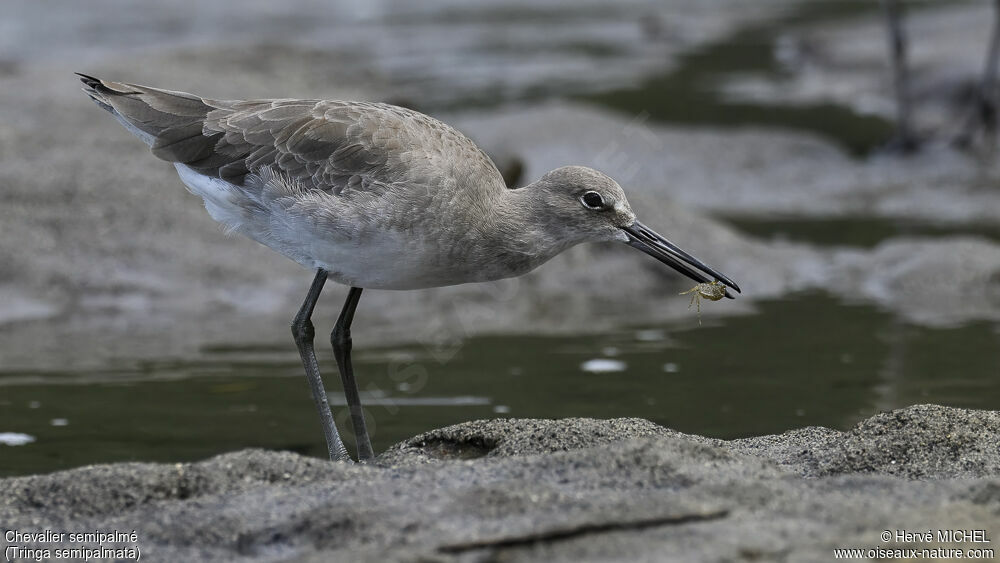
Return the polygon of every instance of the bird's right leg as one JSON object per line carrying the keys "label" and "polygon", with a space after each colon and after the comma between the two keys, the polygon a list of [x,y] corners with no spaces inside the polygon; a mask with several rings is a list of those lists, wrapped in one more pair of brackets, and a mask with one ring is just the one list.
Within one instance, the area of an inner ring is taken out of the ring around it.
{"label": "bird's right leg", "polygon": [[375,459],[367,428],[357,383],[354,375],[351,357],[352,341],[350,329],[357,306],[363,289],[358,287],[351,287],[346,302],[331,334],[331,342],[341,375],[344,390],[352,419],[358,451],[358,459],[362,462],[369,462]]}
{"label": "bird's right leg", "polygon": [[328,402],[328,398],[321,377],[313,343],[314,339],[314,328],[310,317],[327,278],[327,271],[319,269],[310,287],[304,302],[292,322],[291,330],[303,364],[321,420],[330,458],[335,461],[352,461],[336,428],[333,416]]}

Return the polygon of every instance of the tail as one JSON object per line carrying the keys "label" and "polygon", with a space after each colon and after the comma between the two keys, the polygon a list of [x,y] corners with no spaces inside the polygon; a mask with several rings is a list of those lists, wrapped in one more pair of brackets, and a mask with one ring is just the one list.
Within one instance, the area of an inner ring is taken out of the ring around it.
{"label": "tail", "polygon": [[204,131],[204,124],[209,112],[227,106],[224,102],[209,100],[188,93],[171,91],[131,84],[106,81],[77,72],[84,85],[83,91],[102,108],[111,113],[128,130],[146,143],[157,157],[172,162],[186,163],[201,162],[212,157],[214,153],[213,148],[223,133],[215,131]]}

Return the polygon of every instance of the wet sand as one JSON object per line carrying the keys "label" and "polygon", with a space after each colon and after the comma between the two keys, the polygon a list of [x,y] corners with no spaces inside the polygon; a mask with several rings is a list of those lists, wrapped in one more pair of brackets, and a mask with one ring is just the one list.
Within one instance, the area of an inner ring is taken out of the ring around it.
{"label": "wet sand", "polygon": [[[143,560],[348,561],[606,561],[830,561],[836,548],[919,548],[928,546],[879,536],[886,530],[976,529],[992,543],[966,544],[936,540],[931,547],[952,549],[991,548],[1000,530],[998,487],[1000,417],[997,413],[921,405],[873,416],[845,433],[814,426],[777,435],[727,442],[678,433],[640,419],[491,420],[471,422],[419,435],[394,447],[369,466],[337,464],[281,452],[246,450],[191,464],[122,464],[87,467],[46,475],[0,480],[0,516],[7,529],[28,532],[135,531],[137,540],[105,545],[140,549]],[[17,541],[19,547],[57,549],[72,545],[65,541],[46,544]]]}

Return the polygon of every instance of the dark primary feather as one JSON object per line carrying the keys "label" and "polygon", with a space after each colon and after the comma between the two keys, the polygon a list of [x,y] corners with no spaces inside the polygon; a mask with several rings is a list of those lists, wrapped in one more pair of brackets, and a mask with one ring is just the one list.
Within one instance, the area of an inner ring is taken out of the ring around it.
{"label": "dark primary feather", "polygon": [[[242,101],[212,100],[184,93],[125,83],[115,83],[80,74],[86,91],[98,104],[153,137],[152,152],[161,159],[186,165],[200,173],[244,186],[247,175],[268,166],[306,189],[321,189],[335,193],[350,189],[375,189],[399,182],[420,183],[421,165],[436,166],[435,174],[452,174],[459,179],[476,174],[503,182],[493,163],[466,137],[443,123],[411,110],[380,103],[280,99]],[[457,170],[449,167],[456,162],[473,163],[476,170]]]}

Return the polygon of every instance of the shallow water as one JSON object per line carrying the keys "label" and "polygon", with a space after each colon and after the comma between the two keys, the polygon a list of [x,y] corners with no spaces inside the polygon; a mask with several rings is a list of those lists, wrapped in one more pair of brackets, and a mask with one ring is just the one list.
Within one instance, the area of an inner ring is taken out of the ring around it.
{"label": "shallow water", "polygon": [[661,74],[647,77],[641,84],[582,96],[584,100],[632,114],[643,112],[656,121],[694,125],[738,126],[749,125],[777,127],[815,132],[837,142],[850,152],[860,157],[884,147],[894,133],[892,123],[880,117],[860,114],[849,108],[833,104],[785,105],[728,101],[718,93],[719,81],[734,74],[753,73],[778,77],[784,72],[776,56],[778,40],[787,27],[835,20],[867,13],[878,8],[875,3],[849,0],[819,0],[798,5],[780,18],[746,28],[738,33],[702,47],[680,58],[678,67]]}
{"label": "shallow water", "polygon": [[[813,424],[843,429],[876,411],[925,402],[972,408],[1000,409],[1000,331],[989,323],[944,330],[911,327],[870,306],[844,304],[822,294],[813,293],[761,304],[761,314],[722,320],[705,318],[701,327],[693,317],[683,323],[625,329],[608,334],[558,337],[501,336],[473,338],[454,348],[430,349],[414,346],[385,349],[357,349],[356,362],[375,445],[378,451],[422,431],[473,419],[497,417],[643,417],[684,432],[727,438],[779,432]],[[35,441],[19,446],[0,445],[0,475],[42,472],[97,462],[192,460],[244,447],[287,449],[321,457],[325,451],[316,414],[291,342],[206,350],[197,358],[156,361],[87,372],[0,372],[0,431],[27,434]],[[325,351],[320,354],[332,400],[341,402],[332,358]],[[341,431],[349,428],[344,407],[336,407]]]}
{"label": "shallow water", "polygon": [[[85,68],[103,59],[119,57],[122,52],[177,48],[208,49],[217,44],[235,46],[248,42],[300,46],[336,60],[347,80],[377,80],[394,101],[433,113],[573,96],[632,115],[645,111],[653,120],[669,123],[727,125],[757,124],[811,130],[833,138],[858,155],[871,151],[889,139],[891,123],[832,104],[794,107],[724,101],[717,91],[718,81],[737,73],[781,73],[775,54],[777,38],[790,26],[828,21],[877,10],[876,3],[866,0],[812,0],[790,5],[784,13],[702,46],[671,63],[687,37],[708,33],[698,25],[687,29],[670,18],[676,13],[652,0],[621,2],[550,0],[545,2],[432,0],[424,2],[377,2],[297,0],[281,8],[262,0],[205,5],[187,0],[141,5],[113,0],[93,0],[88,11],[80,11],[73,2],[11,1],[10,17],[0,20],[0,66],[13,72],[44,60],[73,60]],[[118,61],[125,76],[130,65]]]}

